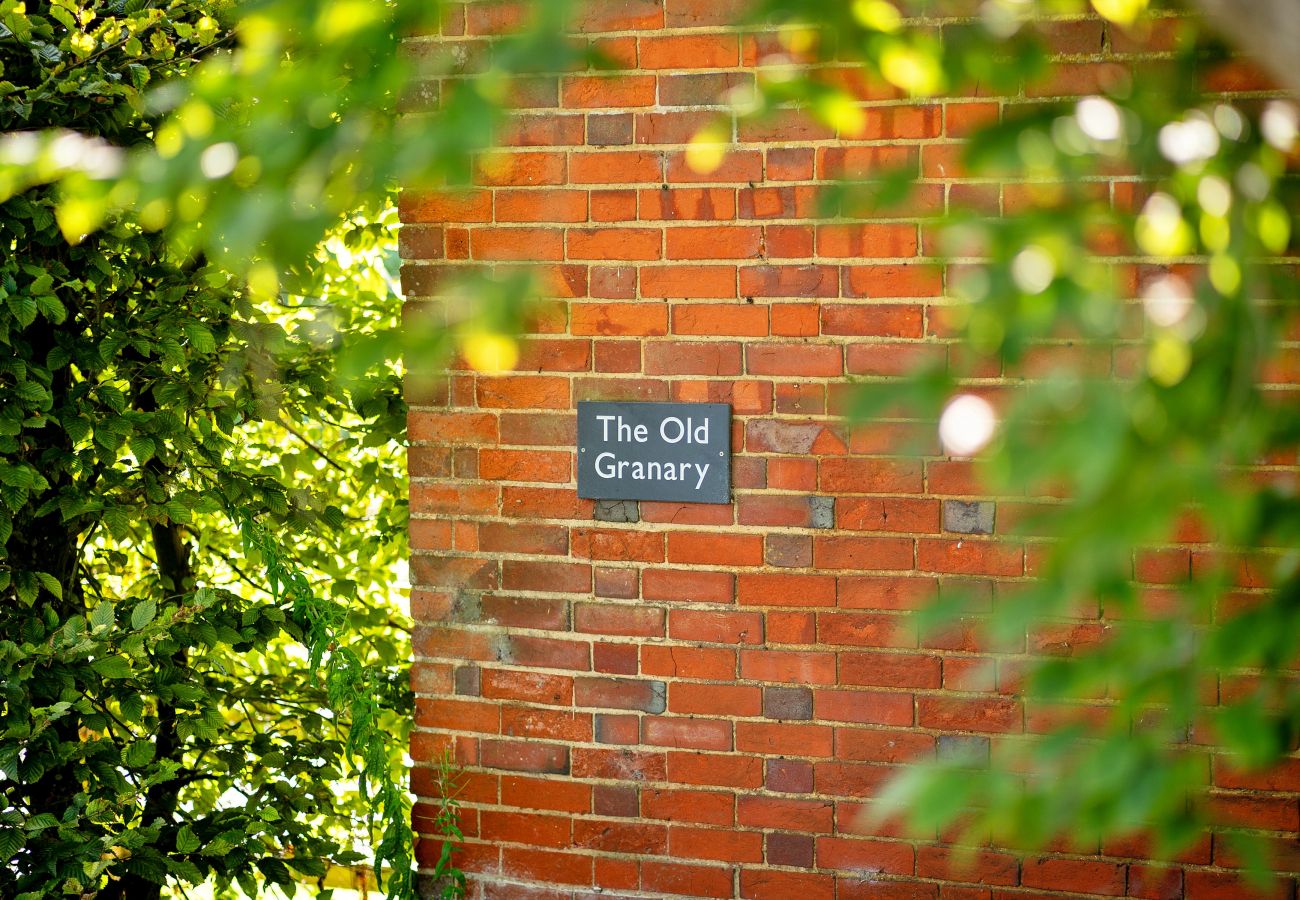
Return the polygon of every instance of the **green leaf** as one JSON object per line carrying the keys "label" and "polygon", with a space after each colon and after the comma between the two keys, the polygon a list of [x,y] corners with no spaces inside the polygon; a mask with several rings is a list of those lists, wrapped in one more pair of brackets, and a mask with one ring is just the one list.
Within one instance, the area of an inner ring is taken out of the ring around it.
{"label": "green leaf", "polygon": [[26,838],[22,831],[16,828],[8,827],[0,827],[0,857],[6,864],[11,861],[26,842]]}
{"label": "green leaf", "polygon": [[186,824],[181,827],[178,832],[176,838],[176,848],[177,852],[186,854],[195,852],[202,845],[201,842],[190,825]]}
{"label": "green leaf", "polygon": [[42,813],[28,819],[25,825],[25,829],[29,832],[35,832],[59,826],[59,821],[53,814],[47,813]]}
{"label": "green leaf", "polygon": [[14,587],[20,601],[26,606],[31,607],[35,602],[39,592],[39,583],[32,572],[20,571],[15,574]]}
{"label": "green leaf", "polygon": [[101,675],[107,678],[127,678],[131,676],[132,672],[129,662],[121,656],[108,656],[91,661],[91,668]]}
{"label": "green leaf", "polygon": [[155,619],[157,612],[157,606],[156,602],[153,598],[149,598],[136,605],[132,612],[131,619],[132,628],[138,631],[144,628]]}
{"label": "green leaf", "polygon": [[89,620],[92,633],[98,633],[104,631],[111,627],[115,621],[115,615],[113,605],[107,601],[101,601],[91,613]]}
{"label": "green leaf", "polygon": [[45,572],[36,572],[36,577],[44,588],[58,599],[62,600],[63,594],[62,586],[54,576]]}
{"label": "green leaf", "polygon": [[147,740],[140,740],[129,745],[123,755],[123,764],[130,768],[140,768],[152,762],[155,756],[156,749],[153,743]]}
{"label": "green leaf", "polygon": [[214,352],[216,348],[216,341],[210,329],[201,322],[194,320],[187,320],[183,326],[183,330],[195,351],[202,354],[206,354]]}
{"label": "green leaf", "polygon": [[62,324],[67,319],[67,310],[59,299],[53,295],[46,294],[36,297],[37,306],[41,314],[55,324]]}

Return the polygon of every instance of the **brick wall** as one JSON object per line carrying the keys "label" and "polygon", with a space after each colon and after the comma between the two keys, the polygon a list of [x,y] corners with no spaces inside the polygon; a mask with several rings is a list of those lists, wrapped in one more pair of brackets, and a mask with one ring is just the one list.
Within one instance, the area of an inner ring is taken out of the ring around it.
{"label": "brick wall", "polygon": [[[404,284],[417,305],[447,273],[466,266],[536,261],[557,304],[540,317],[516,374],[490,378],[459,369],[440,385],[411,391],[411,489],[417,704],[414,788],[425,799],[434,795],[432,760],[446,747],[466,769],[461,862],[484,897],[637,896],[911,898],[1098,896],[1225,898],[1248,895],[1209,838],[1168,869],[1144,863],[1140,841],[1115,841],[1091,855],[1063,852],[1025,858],[983,848],[962,868],[942,840],[911,841],[864,818],[886,779],[908,760],[986,747],[992,735],[1040,731],[1047,719],[1026,713],[1009,682],[1015,658],[995,664],[969,633],[922,641],[906,614],[956,580],[988,590],[1023,578],[1034,548],[999,537],[1014,504],[982,496],[967,464],[930,451],[922,458],[904,455],[905,421],[851,431],[837,418],[852,376],[895,377],[923,356],[948,352],[941,312],[945,273],[928,263],[927,217],[957,202],[1007,210],[1029,199],[1020,187],[964,179],[957,161],[963,134],[1026,98],[964,97],[913,103],[855,79],[865,105],[867,132],[847,141],[802,118],[739,128],[737,146],[715,173],[698,175],[685,162],[685,147],[729,87],[746,84],[771,43],[728,27],[737,4],[702,0],[611,0],[593,5],[582,30],[631,71],[616,79],[583,73],[519,84],[504,150],[485,161],[472,191],[403,198]],[[723,506],[579,500],[574,486],[575,404],[583,399],[730,402],[734,411],[733,503]],[[910,208],[893,218],[818,224],[815,197],[818,180],[886,164],[918,166],[923,182]],[[1049,92],[1088,93],[1138,50],[1086,17],[1052,26],[1054,45],[1069,61]],[[1221,785],[1248,823],[1289,836],[1298,828],[1297,770]],[[473,68],[484,35],[503,23],[494,5],[454,6],[445,31]],[[1099,622],[1066,623],[1059,640],[1088,639]],[[420,803],[414,821],[429,833],[433,806]],[[438,845],[424,841],[420,859],[430,867]],[[1259,87],[1236,68],[1232,88]],[[1103,186],[1119,201],[1130,195],[1121,183]],[[1187,567],[1188,546],[1165,555]],[[1138,574],[1162,582],[1161,566]],[[1172,30],[1155,28],[1156,50]]]}

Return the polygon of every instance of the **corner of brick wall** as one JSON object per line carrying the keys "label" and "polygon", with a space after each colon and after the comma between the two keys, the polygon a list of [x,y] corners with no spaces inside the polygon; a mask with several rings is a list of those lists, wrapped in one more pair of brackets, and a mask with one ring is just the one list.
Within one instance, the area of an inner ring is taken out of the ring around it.
{"label": "corner of brick wall", "polygon": [[[411,390],[410,454],[417,711],[413,745],[416,830],[433,833],[434,762],[445,749],[465,768],[461,797],[465,843],[456,856],[482,897],[601,897],[1000,898],[1068,895],[1217,898],[1249,896],[1221,847],[1208,838],[1172,866],[1153,866],[1141,841],[1116,841],[1087,856],[1064,850],[1026,859],[985,847],[962,868],[943,840],[910,840],[864,816],[897,766],[1049,727],[1050,711],[1027,711],[1013,691],[1017,654],[997,656],[962,628],[923,642],[905,615],[953,582],[994,594],[1032,574],[1038,548],[1001,537],[1027,500],[983,496],[968,466],[931,449],[920,459],[902,451],[920,425],[899,420],[850,431],[839,418],[853,376],[887,378],[951,347],[943,319],[945,274],[933,261],[928,218],[956,203],[1009,212],[1033,201],[1024,186],[966,179],[957,160],[964,135],[1029,97],[962,96],[914,103],[843,73],[860,92],[869,125],[861,140],[844,140],[797,116],[744,127],[719,171],[699,176],[685,164],[684,146],[732,87],[749,83],[772,41],[730,27],[738,4],[692,0],[613,0],[593,5],[582,31],[630,71],[618,77],[581,73],[520,83],[504,144],[464,192],[402,198],[404,283],[415,304],[461,267],[536,264],[560,305],[541,318],[516,373],[492,378],[457,369],[441,382]],[[719,506],[642,502],[596,505],[575,495],[575,402],[587,399],[730,402],[734,412],[733,503]],[[840,223],[816,220],[819,181],[884,165],[913,165],[922,178],[913,204],[894,217]],[[1082,95],[1144,54],[1090,17],[1050,26],[1063,65],[1052,94]],[[1300,766],[1254,780],[1219,772],[1222,797],[1250,825],[1295,840]],[[453,3],[440,44],[456,46],[471,70],[501,6]],[[1137,561],[1136,578],[1158,585],[1186,571],[1203,547],[1188,542]],[[1019,652],[1099,638],[1105,622],[1093,616],[1035,636]],[[1103,184],[1115,204],[1129,202],[1134,184]],[[1223,89],[1259,89],[1238,66]],[[422,841],[421,866],[432,867],[439,844]],[[1169,41],[1173,29],[1158,21],[1151,47]]]}

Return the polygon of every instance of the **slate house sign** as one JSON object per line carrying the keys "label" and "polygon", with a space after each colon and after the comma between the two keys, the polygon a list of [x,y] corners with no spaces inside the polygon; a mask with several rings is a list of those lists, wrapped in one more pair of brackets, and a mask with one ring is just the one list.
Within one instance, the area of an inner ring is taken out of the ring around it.
{"label": "slate house sign", "polygon": [[710,503],[730,502],[730,405],[709,403],[589,402],[578,403],[578,497],[593,499],[626,499]]}

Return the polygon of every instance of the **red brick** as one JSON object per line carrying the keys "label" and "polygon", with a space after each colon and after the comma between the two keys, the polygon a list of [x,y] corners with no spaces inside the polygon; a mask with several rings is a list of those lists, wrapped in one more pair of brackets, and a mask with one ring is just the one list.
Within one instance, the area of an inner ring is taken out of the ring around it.
{"label": "red brick", "polygon": [[662,637],[664,633],[664,609],[653,607],[617,606],[606,603],[576,604],[574,608],[574,630],[585,633],[634,637]]}
{"label": "red brick", "polygon": [[648,297],[675,298],[721,298],[736,297],[736,270],[734,266],[667,266],[663,267],[647,267],[640,270],[642,295]]}
{"label": "red brick", "polygon": [[664,558],[663,535],[656,532],[636,531],[628,529],[574,529],[572,533],[572,555],[576,558],[625,561],[662,562]]}
{"label": "red brick", "polygon": [[620,715],[604,713],[599,713],[593,716],[594,739],[597,743],[627,745],[632,745],[640,743],[640,717],[635,715]]}
{"label": "red brick", "polygon": [[748,297],[777,297],[781,298],[822,297],[834,297],[839,295],[839,273],[837,267],[820,265],[785,266],[749,266],[739,269],[739,288],[741,295]]}
{"label": "red brick", "polygon": [[891,304],[852,305],[827,304],[821,308],[821,330],[822,334],[906,338],[920,338],[924,335],[922,310],[920,306]]}
{"label": "red brick", "polygon": [[481,675],[482,680],[481,689],[483,697],[489,698],[568,706],[572,703],[573,689],[573,677],[513,670],[507,671],[484,668]]}
{"label": "red brick", "polygon": [[559,668],[584,671],[589,669],[590,645],[586,643],[516,634],[508,637],[504,642],[509,661],[515,665],[545,668]]}
{"label": "red brick", "polygon": [[594,857],[546,850],[534,850],[506,847],[502,851],[502,867],[515,877],[556,884],[591,884]]}
{"label": "red brick", "polygon": [[735,219],[736,206],[734,189],[724,188],[663,188],[657,189],[643,189],[638,192],[641,219],[648,221],[666,220],[675,221],[722,221]]}
{"label": "red brick", "polygon": [[768,335],[768,311],[766,307],[754,305],[720,304],[676,304],[672,311],[672,329],[675,334],[689,335],[762,337]]}
{"label": "red brick", "polygon": [[573,824],[573,847],[589,849],[611,853],[661,855],[667,851],[668,830],[665,826],[649,823],[616,821],[612,820],[576,820]]}
{"label": "red brick", "polygon": [[698,897],[723,898],[732,896],[733,873],[730,867],[709,867],[669,862],[646,860],[641,863],[642,889],[665,895],[671,894]]}
{"label": "red brick", "polygon": [[686,162],[685,153],[671,152],[667,154],[667,180],[669,184],[689,183],[734,184],[742,182],[753,182],[762,179],[763,157],[761,151],[741,150],[731,150],[726,155],[718,168],[710,172],[699,172]]}
{"label": "red brick", "polygon": [[804,684],[831,684],[835,682],[836,662],[835,654],[827,652],[772,650],[740,650],[741,677],[750,680]]}
{"label": "red brick", "polygon": [[699,684],[683,682],[675,682],[670,685],[668,708],[673,713],[688,715],[727,715],[735,717],[758,716],[762,711],[762,694],[759,688],[746,685],[716,684]]}
{"label": "red brick", "polygon": [[918,722],[922,727],[941,730],[952,730],[999,733],[1004,732],[1019,732],[1022,727],[1022,711],[1018,702],[1007,698],[990,697],[936,697],[924,696],[917,699],[917,712]]}
{"label": "red brick", "polygon": [[589,228],[585,229],[569,229],[567,236],[568,258],[576,260],[656,260],[661,258],[661,233],[656,229],[632,228]]}
{"label": "red brick", "polygon": [[493,198],[491,192],[480,190],[471,190],[460,192],[443,192],[424,194],[403,192],[399,205],[403,222],[414,223],[423,222],[442,223],[446,222],[463,223],[491,222]]}
{"label": "red brick", "polygon": [[916,460],[902,459],[823,459],[820,464],[820,486],[822,491],[833,494],[860,493],[920,493],[922,489],[922,473],[920,464]]}
{"label": "red brick", "polygon": [[903,842],[859,840],[835,837],[818,837],[816,846],[817,866],[824,868],[856,870],[866,870],[894,875],[912,875],[914,867],[914,854],[911,846]]}
{"label": "red brick", "polygon": [[669,375],[692,374],[721,376],[741,374],[741,349],[739,343],[695,342],[684,342],[674,341],[649,343],[645,348],[645,373],[652,375]]}
{"label": "red brick", "polygon": [[739,644],[762,644],[762,615],[756,612],[748,613],[685,609],[673,609],[669,615],[669,636],[676,640],[696,642]]}
{"label": "red brick", "polygon": [[639,670],[639,654],[638,647],[632,644],[605,642],[598,642],[592,644],[592,671],[613,674],[637,674]]}
{"label": "red brick", "polygon": [[643,37],[639,39],[639,63],[645,69],[721,68],[736,65],[739,61],[739,38],[733,34],[717,34],[713,35],[680,35]]}
{"label": "red brick", "polygon": [[741,869],[740,897],[752,900],[778,900],[797,897],[803,900],[824,900],[833,896],[835,888],[832,876],[823,874],[759,869]]}
{"label": "red brick", "polygon": [[502,127],[497,143],[503,147],[542,147],[582,145],[584,136],[584,118],[580,115],[559,115],[551,113],[535,114],[518,113],[507,118]]}
{"label": "red brick", "polygon": [[681,144],[688,143],[702,130],[714,122],[716,113],[708,111],[692,111],[678,110],[670,112],[654,112],[640,113],[635,116],[635,141],[638,145],[651,144]]}
{"label": "red brick", "polygon": [[737,588],[738,603],[742,605],[817,607],[833,606],[837,596],[834,576],[815,574],[803,575],[764,572],[740,575]]}
{"label": "red brick", "polygon": [[761,759],[748,755],[731,755],[680,751],[669,753],[667,759],[667,774],[672,783],[754,789],[760,787],[763,781],[763,768]]}
{"label": "red brick", "polygon": [[571,454],[567,452],[551,452],[536,450],[494,450],[484,449],[479,452],[478,469],[479,477],[486,480],[501,480],[535,482],[552,482],[565,483],[570,482]]}
{"label": "red brick", "polygon": [[992,541],[923,539],[917,542],[917,566],[919,570],[946,573],[1004,576],[1016,576],[1024,573],[1024,552],[1021,546]]}
{"label": "red brick", "polygon": [[699,859],[738,863],[761,863],[763,859],[763,838],[760,833],[679,826],[673,826],[669,833],[669,851],[672,856],[687,859]]}
{"label": "red brick", "polygon": [[641,811],[644,818],[727,826],[733,825],[735,818],[735,796],[730,793],[710,791],[670,789],[643,789],[642,794]]}
{"label": "red brick", "polygon": [[916,256],[918,247],[916,226],[893,224],[853,225],[818,225],[817,232],[817,251],[822,256],[836,258],[891,258]]}
{"label": "red brick", "polygon": [[590,217],[592,222],[626,222],[635,218],[636,208],[636,193],[628,188],[627,190],[593,190],[590,194]]}
{"label": "red brick", "polygon": [[569,774],[569,754],[568,747],[556,744],[502,740],[485,740],[480,742],[480,764],[488,768],[551,774]]}
{"label": "red brick", "polygon": [[482,184],[494,186],[523,186],[562,185],[565,179],[565,154],[561,152],[539,151],[492,151],[479,158],[477,181]]}
{"label": "red brick", "polygon": [[571,326],[573,334],[600,335],[662,335],[667,333],[668,310],[666,305],[654,303],[582,303],[571,306]]}
{"label": "red brick", "polygon": [[737,800],[737,819],[739,824],[751,827],[818,833],[829,833],[832,829],[834,805],[827,800],[803,800],[781,797],[741,796]]}
{"label": "red brick", "polygon": [[654,76],[618,75],[577,75],[564,78],[561,85],[561,98],[564,106],[574,108],[602,109],[652,106],[656,101],[656,82]]}
{"label": "red brick", "polygon": [[766,344],[752,343],[745,346],[747,372],[752,375],[771,375],[825,377],[832,377],[844,374],[842,347],[835,345],[793,344]]}
{"label": "red brick", "polygon": [[1021,883],[1027,887],[1076,891],[1108,896],[1122,896],[1125,892],[1125,868],[1119,864],[1098,860],[1038,857],[1024,859],[1021,875]]}
{"label": "red brick", "polygon": [[588,195],[585,191],[565,190],[539,190],[500,190],[495,193],[495,214],[497,222],[582,222],[587,219]]}
{"label": "red brick", "polygon": [[864,652],[860,653],[840,653],[840,684],[906,688],[939,688],[941,679],[941,664],[937,656],[906,653]]}
{"label": "red brick", "polygon": [[910,538],[819,536],[814,541],[814,564],[821,569],[842,569],[868,571],[910,570],[913,566],[913,544]]}
{"label": "red brick", "polygon": [[719,572],[698,572],[687,570],[652,568],[643,574],[642,594],[646,600],[706,602],[732,602],[734,598],[734,574]]}
{"label": "red brick", "polygon": [[[737,722],[736,727],[736,747],[737,751],[771,755],[794,755],[806,757],[824,757],[832,755],[833,733],[830,727],[821,725],[765,722]],[[781,825],[772,827],[787,827]]]}
{"label": "red brick", "polygon": [[917,847],[916,874],[922,877],[990,885],[1016,886],[1019,880],[1019,861],[1013,854],[984,850],[976,850],[968,852],[963,848],[952,848],[933,846]]}
{"label": "red brick", "polygon": [[913,695],[909,693],[874,691],[836,690],[819,690],[814,692],[815,716],[817,720],[893,726],[910,726],[913,722]]}
{"label": "red brick", "polygon": [[508,590],[529,590],[588,593],[591,588],[591,565],[553,562],[506,560],[503,566],[502,586]]}
{"label": "red brick", "polygon": [[757,566],[763,564],[763,541],[761,535],[744,535],[709,532],[672,532],[668,535],[667,556],[669,563],[686,564],[699,564],[717,566]]}
{"label": "red brick", "polygon": [[767,173],[770,181],[800,181],[812,179],[814,174],[815,149],[807,147],[770,147],[767,151]]}
{"label": "red brick", "polygon": [[666,228],[665,233],[666,258],[675,260],[686,259],[740,259],[757,257],[760,253],[762,244],[761,228],[753,227],[731,226],[697,226],[686,228]]}
{"label": "red brick", "polygon": [[578,33],[635,30],[656,28],[662,26],[664,19],[663,0],[605,0],[605,2],[580,6],[575,12],[573,27]]}
{"label": "red brick", "polygon": [[523,776],[501,776],[501,803],[507,806],[525,809],[544,809],[575,813],[588,813],[591,807],[591,789],[590,785],[552,778],[534,778]]}
{"label": "red brick", "polygon": [[642,719],[642,744],[687,749],[725,751],[733,750],[732,723],[728,720],[693,717],[673,717],[651,716]]}
{"label": "red brick", "polygon": [[575,153],[570,155],[569,172],[572,182],[579,184],[604,184],[635,183],[659,180],[661,160],[656,152],[627,150]]}
{"label": "red brick", "polygon": [[735,650],[719,648],[677,647],[644,645],[641,649],[642,670],[644,674],[668,677],[694,678],[718,681],[734,679],[737,667]]}

